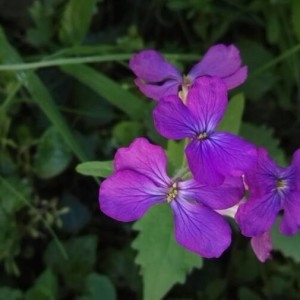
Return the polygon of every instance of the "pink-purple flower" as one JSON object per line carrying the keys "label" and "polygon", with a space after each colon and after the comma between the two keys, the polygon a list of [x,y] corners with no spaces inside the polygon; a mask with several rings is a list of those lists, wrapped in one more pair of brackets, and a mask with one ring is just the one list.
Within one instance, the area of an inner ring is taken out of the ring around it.
{"label": "pink-purple flower", "polygon": [[240,85],[246,80],[247,74],[247,67],[242,65],[240,54],[238,49],[233,45],[226,46],[222,44],[211,46],[200,61],[192,67],[188,74],[183,76],[179,70],[171,64],[165,60],[161,54],[154,50],[145,50],[135,54],[130,61],[130,67],[137,77],[134,82],[138,87],[146,96],[155,100],[159,100],[163,97],[171,95],[177,95],[180,90],[185,91],[191,87],[197,78],[204,76],[213,76],[221,78],[226,85],[227,89],[232,89]]}
{"label": "pink-purple flower", "polygon": [[241,199],[244,193],[243,184],[241,178],[227,178],[223,185],[216,188],[200,184],[193,179],[185,180],[178,178],[171,179],[166,173],[167,158],[162,148],[151,144],[145,138],[138,138],[127,148],[121,148],[117,151],[114,161],[115,172],[101,184],[99,192],[99,202],[102,212],[114,219],[125,222],[135,221],[143,216],[150,207],[159,203],[168,203],[173,211],[175,226],[175,237],[178,243],[188,249],[205,257],[219,257],[230,244],[231,240],[231,230],[224,218],[213,210],[231,207]]}
{"label": "pink-purple flower", "polygon": [[243,235],[252,237],[260,235],[268,231],[274,223],[279,212],[283,210],[283,217],[280,226],[281,233],[288,235],[294,235],[300,228],[300,149],[294,153],[292,162],[290,166],[286,168],[280,167],[269,157],[266,149],[260,148],[257,164],[254,168],[246,173],[245,180],[249,188],[250,197],[245,203],[240,206],[235,217],[241,229]]}
{"label": "pink-purple flower", "polygon": [[200,77],[193,85],[190,89],[185,103],[177,96],[168,96],[161,99],[158,103],[153,112],[155,127],[161,135],[169,139],[178,139],[189,138],[189,142],[185,150],[189,167],[194,177],[199,183],[213,185],[217,185],[221,184],[227,176],[240,176],[255,165],[257,157],[257,151],[255,146],[239,137],[230,133],[216,131],[217,127],[225,112],[227,105],[227,90],[225,85],[222,80],[216,77]]}

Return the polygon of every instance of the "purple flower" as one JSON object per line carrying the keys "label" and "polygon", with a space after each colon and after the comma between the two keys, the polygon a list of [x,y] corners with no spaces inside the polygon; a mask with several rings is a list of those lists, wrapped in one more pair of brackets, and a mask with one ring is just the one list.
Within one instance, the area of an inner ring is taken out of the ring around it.
{"label": "purple flower", "polygon": [[200,77],[194,84],[189,91],[185,105],[178,96],[169,96],[162,99],[158,103],[153,112],[155,127],[161,135],[169,139],[178,139],[189,138],[190,141],[185,150],[189,167],[196,180],[203,184],[218,185],[222,183],[226,176],[240,176],[256,163],[257,151],[255,146],[232,134],[224,132],[217,132],[216,129],[225,112],[227,105],[227,90],[225,85],[222,80],[216,77]]}
{"label": "purple flower", "polygon": [[257,164],[252,170],[245,174],[245,181],[249,188],[250,196],[246,202],[240,206],[235,217],[241,229],[243,235],[252,237],[260,235],[269,230],[275,222],[277,215],[282,209],[284,213],[280,227],[280,232],[286,235],[291,235],[297,232],[300,227],[300,149],[295,152],[293,158],[291,166],[284,168],[277,166],[274,161],[270,159],[266,150],[260,147]]}
{"label": "purple flower", "polygon": [[129,62],[130,67],[137,77],[134,82],[146,96],[155,100],[160,100],[160,98],[171,95],[177,95],[180,89],[185,94],[188,88],[193,85],[194,81],[201,76],[215,76],[221,78],[225,83],[228,89],[232,89],[240,85],[246,80],[247,74],[247,67],[242,65],[239,50],[233,45],[228,46],[221,44],[210,47],[203,57],[190,71],[187,76],[182,76],[179,70],[165,60],[161,54],[154,50],[145,50],[138,53],[133,56]]}
{"label": "purple flower", "polygon": [[243,184],[241,178],[231,178],[226,180],[223,185],[217,188],[201,185],[192,179],[183,181],[179,178],[171,179],[166,173],[167,158],[162,148],[151,144],[145,138],[138,138],[127,148],[121,148],[117,151],[114,162],[115,173],[102,182],[99,192],[99,204],[103,213],[119,221],[128,222],[138,220],[152,206],[159,203],[169,203],[174,214],[175,230],[175,235],[177,242],[189,250],[197,253],[205,257],[219,257],[230,244],[231,240],[231,231],[229,225],[222,216],[213,209],[224,209],[232,206],[240,200],[244,192]]}

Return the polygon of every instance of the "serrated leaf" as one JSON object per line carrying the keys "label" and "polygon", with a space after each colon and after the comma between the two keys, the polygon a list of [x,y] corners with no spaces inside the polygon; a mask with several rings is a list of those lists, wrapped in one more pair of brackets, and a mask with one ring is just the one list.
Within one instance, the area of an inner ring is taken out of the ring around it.
{"label": "serrated leaf", "polygon": [[291,257],[295,262],[300,263],[300,233],[298,233],[292,236],[286,236],[280,233],[279,230],[279,220],[272,228],[271,233],[272,239],[273,249],[276,250],[280,251],[283,255],[287,257]]}
{"label": "serrated leaf", "polygon": [[65,8],[61,21],[61,26],[59,34],[60,40],[65,44],[69,45],[73,45],[80,44],[85,37],[89,28],[94,10],[96,7],[95,5],[98,0],[69,0]]}
{"label": "serrated leaf", "polygon": [[58,295],[58,281],[56,277],[53,272],[49,269],[46,269],[37,279],[35,282],[33,287],[28,290],[25,296],[25,300],[31,300],[35,299],[44,300],[56,300]]}
{"label": "serrated leaf", "polygon": [[274,137],[273,133],[273,129],[267,127],[263,125],[261,126],[257,126],[247,123],[243,123],[241,129],[241,136],[248,140],[249,141],[259,146],[263,147],[267,149],[271,157],[280,165],[285,166],[286,162],[285,155],[282,149],[280,149],[279,145],[279,141]]}
{"label": "serrated leaf", "polygon": [[144,290],[144,300],[159,300],[177,283],[184,283],[186,275],[190,273],[194,267],[202,267],[202,257],[188,251],[179,245],[175,240],[174,236],[172,212],[168,204],[160,204],[151,208],[145,216],[134,224],[134,229],[138,230],[139,234],[133,243],[132,247],[138,251],[136,261],[141,267],[141,271],[143,276]]}
{"label": "serrated leaf", "polygon": [[92,273],[87,276],[87,277],[85,281],[85,291],[83,296],[78,298],[80,299],[78,300],[115,300],[116,298],[116,291],[109,278],[103,275],[101,275],[96,273]]}
{"label": "serrated leaf", "polygon": [[69,164],[72,158],[72,154],[68,145],[66,144],[61,135],[55,128],[51,127],[45,131],[38,144],[33,166],[36,173],[39,177],[45,179],[50,178],[56,176],[65,170]]}
{"label": "serrated leaf", "polygon": [[56,244],[53,242],[50,243],[47,248],[44,255],[44,260],[47,266],[59,274],[62,275],[67,285],[72,288],[77,290],[82,288],[84,281],[85,276],[91,272],[93,268],[96,261],[96,252],[98,240],[97,236],[93,235],[85,235],[87,236],[82,236],[71,239],[63,244],[66,250],[69,259],[64,258],[61,253]]}
{"label": "serrated leaf", "polygon": [[113,165],[113,161],[93,161],[89,162],[85,162],[77,165],[76,170],[79,173],[83,175],[93,176],[97,177],[101,177],[105,178],[112,174],[114,170]]}
{"label": "serrated leaf", "polygon": [[223,131],[230,132],[234,134],[238,134],[240,129],[245,102],[244,96],[243,92],[238,94],[232,97],[228,104],[226,112],[223,118],[218,127],[218,130]]}

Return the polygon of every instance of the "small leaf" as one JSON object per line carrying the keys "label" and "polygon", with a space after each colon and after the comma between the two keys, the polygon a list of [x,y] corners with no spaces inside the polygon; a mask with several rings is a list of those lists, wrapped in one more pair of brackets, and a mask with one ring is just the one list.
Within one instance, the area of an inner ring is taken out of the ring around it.
{"label": "small leaf", "polygon": [[139,230],[139,235],[134,241],[132,247],[138,251],[136,261],[141,267],[141,271],[143,276],[144,290],[144,300],[159,300],[177,283],[183,283],[187,275],[191,272],[193,268],[202,266],[202,257],[188,251],[175,242],[172,215],[170,207],[165,204],[160,204],[151,208],[149,212],[141,219],[134,224],[134,229]]}
{"label": "small leaf", "polygon": [[77,165],[76,170],[79,173],[83,175],[93,176],[97,177],[101,177],[105,178],[112,174],[114,170],[113,165],[113,161],[93,161],[89,162],[85,162]]}
{"label": "small leaf", "polygon": [[83,296],[78,298],[80,299],[78,300],[115,300],[116,298],[116,292],[114,287],[108,277],[96,273],[92,273],[87,276],[87,277],[85,281],[85,288],[84,286],[85,291]]}
{"label": "small leaf", "polygon": [[89,28],[94,10],[95,10],[97,0],[86,0],[82,1],[76,0],[69,0],[65,8],[61,21],[61,28],[59,34],[60,40],[65,44],[69,45],[73,45],[80,44],[85,37]]}
{"label": "small leaf", "polygon": [[230,132],[234,134],[238,134],[240,129],[245,102],[244,95],[243,93],[236,94],[238,95],[233,96],[229,102],[226,112],[226,113],[219,125],[218,130]]}
{"label": "small leaf", "polygon": [[50,269],[46,269],[37,279],[34,284],[34,286],[27,291],[25,298],[25,300],[39,299],[40,300],[56,300],[58,295],[58,280]]}
{"label": "small leaf", "polygon": [[72,158],[72,155],[70,149],[56,129],[51,126],[43,135],[37,147],[37,151],[34,162],[34,168],[36,173],[39,177],[44,179],[53,177],[63,172],[68,166]]}

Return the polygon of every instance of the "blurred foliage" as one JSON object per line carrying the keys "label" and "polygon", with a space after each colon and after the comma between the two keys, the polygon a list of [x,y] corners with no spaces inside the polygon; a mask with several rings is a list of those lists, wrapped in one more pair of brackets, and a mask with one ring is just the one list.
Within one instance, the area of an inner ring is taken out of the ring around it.
{"label": "blurred foliage", "polygon": [[[243,61],[249,68],[249,77],[244,85],[231,92],[228,111],[219,128],[237,133],[260,146],[266,147],[277,162],[286,165],[295,149],[299,147],[300,123],[300,2],[296,0],[186,0],[153,0],[149,1],[133,0],[116,1],[102,0],[30,0],[26,1],[2,0],[0,6],[0,206],[0,300],[65,300],[74,299],[87,300],[142,299],[144,294],[145,299],[239,299],[243,300],[272,299],[299,299],[300,288],[299,261],[299,234],[291,238],[280,236],[276,230],[272,233],[274,245],[273,258],[262,265],[251,252],[249,240],[240,236],[238,231],[234,229],[233,244],[223,257],[217,260],[203,260],[176,245],[171,235],[169,245],[164,244],[164,236],[172,232],[170,211],[155,207],[133,227],[115,222],[104,216],[98,209],[98,177],[105,178],[113,171],[112,160],[117,147],[128,145],[136,136],[145,136],[166,148],[170,159],[169,174],[181,167],[183,142],[166,141],[157,134],[153,126],[151,112],[154,104],[144,98],[134,86],[134,76],[128,68],[128,60],[134,52],[146,48],[156,48],[181,69],[186,71],[214,43],[236,44],[240,48]],[[95,176],[95,180],[80,174]],[[129,246],[134,240],[134,250]]]}

